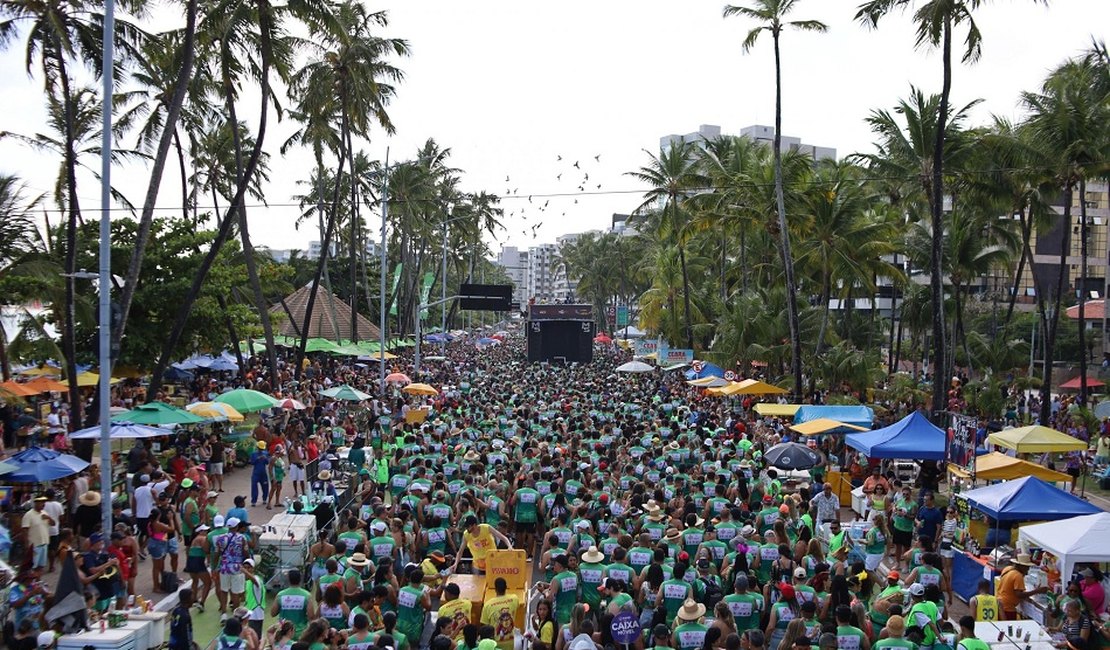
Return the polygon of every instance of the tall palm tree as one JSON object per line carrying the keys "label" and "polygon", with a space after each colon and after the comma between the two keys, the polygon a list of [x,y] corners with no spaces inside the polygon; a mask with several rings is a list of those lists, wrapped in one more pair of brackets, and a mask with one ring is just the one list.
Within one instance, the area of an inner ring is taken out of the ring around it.
{"label": "tall palm tree", "polygon": [[[932,412],[939,425],[945,405],[945,385],[938,379],[947,374],[944,304],[942,267],[943,243],[944,156],[952,78],[953,31],[957,27],[966,27],[965,47],[962,59],[963,63],[973,63],[980,57],[982,36],[972,14],[985,0],[923,0],[913,17],[916,28],[916,45],[940,48],[942,63],[942,88],[937,109],[937,126],[934,132],[932,164],[932,185],[929,200],[932,233],[935,239],[930,243],[931,269],[934,369]],[[859,6],[856,18],[867,26],[876,27],[883,16],[897,9],[904,9],[915,4],[915,0],[867,0]]]}
{"label": "tall palm tree", "polygon": [[648,185],[649,189],[644,195],[644,200],[633,212],[641,215],[644,211],[658,208],[661,218],[658,222],[660,236],[669,238],[678,251],[682,280],[686,344],[689,349],[693,349],[694,345],[690,300],[690,284],[686,256],[686,225],[690,216],[684,205],[689,195],[706,184],[699,172],[693,144],[676,139],[668,148],[662,149],[658,156],[649,153],[649,164],[635,171],[626,174]]}
{"label": "tall palm tree", "polygon": [[[1069,267],[1066,261],[1071,249],[1072,202],[1078,188],[1081,213],[1081,254],[1085,262],[1087,231],[1086,208],[1086,181],[1091,175],[1106,174],[1110,143],[1107,132],[1110,127],[1110,103],[1099,81],[1098,71],[1089,58],[1066,62],[1049,75],[1039,92],[1022,93],[1022,103],[1029,112],[1028,126],[1048,156],[1050,180],[1063,194],[1063,220],[1064,237],[1054,299],[1056,304],[1046,330],[1044,372],[1041,388],[1042,407],[1041,422],[1046,423],[1050,414],[1050,399],[1056,335]],[[1086,399],[1085,303],[1088,296],[1082,295],[1079,302],[1081,401]],[[1081,285],[1086,292],[1085,263],[1081,276]]]}
{"label": "tall palm tree", "polygon": [[[36,274],[41,277],[44,266],[48,268],[44,279],[48,281],[56,280],[59,269],[46,258],[42,241],[31,214],[43,200],[43,196],[28,196],[26,186],[17,175],[0,174],[0,280],[15,276]],[[11,378],[5,329],[0,326],[0,374],[5,382]]]}
{"label": "tall palm tree", "polygon": [[760,26],[749,31],[743,43],[743,50],[747,53],[756,43],[761,33],[766,31],[771,33],[774,50],[776,98],[773,150],[775,171],[775,185],[776,205],[780,234],[780,253],[783,262],[787,291],[787,311],[790,328],[792,355],[791,367],[794,380],[794,395],[799,398],[802,394],[801,345],[798,315],[797,292],[786,212],[781,167],[782,95],[780,40],[783,30],[788,28],[803,31],[824,32],[828,29],[824,23],[814,20],[786,20],[787,15],[795,8],[798,0],[755,0],[755,8],[727,5],[724,10],[724,17],[737,15],[760,22]]}

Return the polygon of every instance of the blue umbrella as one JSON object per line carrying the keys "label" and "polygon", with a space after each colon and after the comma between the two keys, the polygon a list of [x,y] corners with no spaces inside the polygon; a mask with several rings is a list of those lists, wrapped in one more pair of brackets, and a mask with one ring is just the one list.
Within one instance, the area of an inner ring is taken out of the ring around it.
{"label": "blue umbrella", "polygon": [[31,447],[12,456],[8,461],[19,468],[4,476],[5,481],[19,483],[46,482],[70,476],[88,467],[89,463],[81,458],[47,449],[36,447]]}
{"label": "blue umbrella", "polygon": [[164,379],[171,382],[184,381],[192,381],[195,375],[187,370],[182,370],[175,365],[171,365],[164,374]]}
{"label": "blue umbrella", "polygon": [[[126,422],[112,422],[110,428],[110,439],[122,439],[146,438],[170,435],[174,432],[167,429]],[[71,435],[71,439],[89,439],[98,440],[102,436],[99,424],[76,432]]]}

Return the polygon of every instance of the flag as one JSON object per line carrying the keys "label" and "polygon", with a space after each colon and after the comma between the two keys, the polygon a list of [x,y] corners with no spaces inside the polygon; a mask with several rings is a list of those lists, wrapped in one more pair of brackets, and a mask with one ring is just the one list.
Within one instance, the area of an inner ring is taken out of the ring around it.
{"label": "flag", "polygon": [[393,275],[393,280],[391,292],[395,297],[390,309],[390,315],[394,316],[398,316],[398,306],[397,291],[400,279],[402,267],[400,261],[395,267]]}

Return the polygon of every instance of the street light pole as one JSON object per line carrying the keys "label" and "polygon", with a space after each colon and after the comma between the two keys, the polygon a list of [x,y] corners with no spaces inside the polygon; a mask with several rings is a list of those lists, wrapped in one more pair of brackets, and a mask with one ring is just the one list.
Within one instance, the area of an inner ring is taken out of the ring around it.
{"label": "street light pole", "polygon": [[387,261],[386,237],[387,233],[388,199],[389,168],[389,149],[387,148],[383,173],[381,223],[380,250],[380,318],[379,326],[380,330],[379,371],[379,396],[384,399],[386,392],[386,375],[385,356],[387,343],[386,338],[386,283]]}
{"label": "street light pole", "polygon": [[[445,353],[446,335],[446,315],[447,311],[446,306],[447,270],[447,258],[448,230],[451,219],[447,219],[444,224],[443,233],[442,256],[442,266],[441,299],[445,301],[441,308],[441,332],[440,353],[442,357]],[[451,209],[449,206],[448,216],[450,217]]]}
{"label": "street light pole", "polygon": [[99,354],[99,400],[100,452],[102,533],[107,537],[112,531],[112,479],[110,429],[110,393],[111,363],[110,348],[111,326],[110,229],[112,118],[114,75],[114,0],[106,0],[104,10],[102,56],[102,80],[103,86],[102,109],[101,182],[101,212],[99,224],[99,323],[98,332]]}

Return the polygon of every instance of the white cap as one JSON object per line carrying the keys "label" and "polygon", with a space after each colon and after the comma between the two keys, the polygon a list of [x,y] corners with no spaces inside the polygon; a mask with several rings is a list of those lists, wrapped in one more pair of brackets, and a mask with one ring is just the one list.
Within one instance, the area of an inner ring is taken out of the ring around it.
{"label": "white cap", "polygon": [[37,638],[37,646],[40,648],[48,648],[53,646],[56,638],[53,632],[46,631],[40,633]]}
{"label": "white cap", "polygon": [[225,519],[223,515],[216,514],[213,519],[213,526],[217,528],[225,526]]}
{"label": "white cap", "polygon": [[914,596],[923,596],[925,592],[925,586],[921,583],[913,583],[909,588],[909,593]]}
{"label": "white cap", "polygon": [[235,517],[230,517],[226,523],[228,528],[236,528],[240,524],[240,520]]}
{"label": "white cap", "polygon": [[380,521],[376,521],[371,525],[371,529],[378,531],[383,531],[387,529],[386,523]]}

